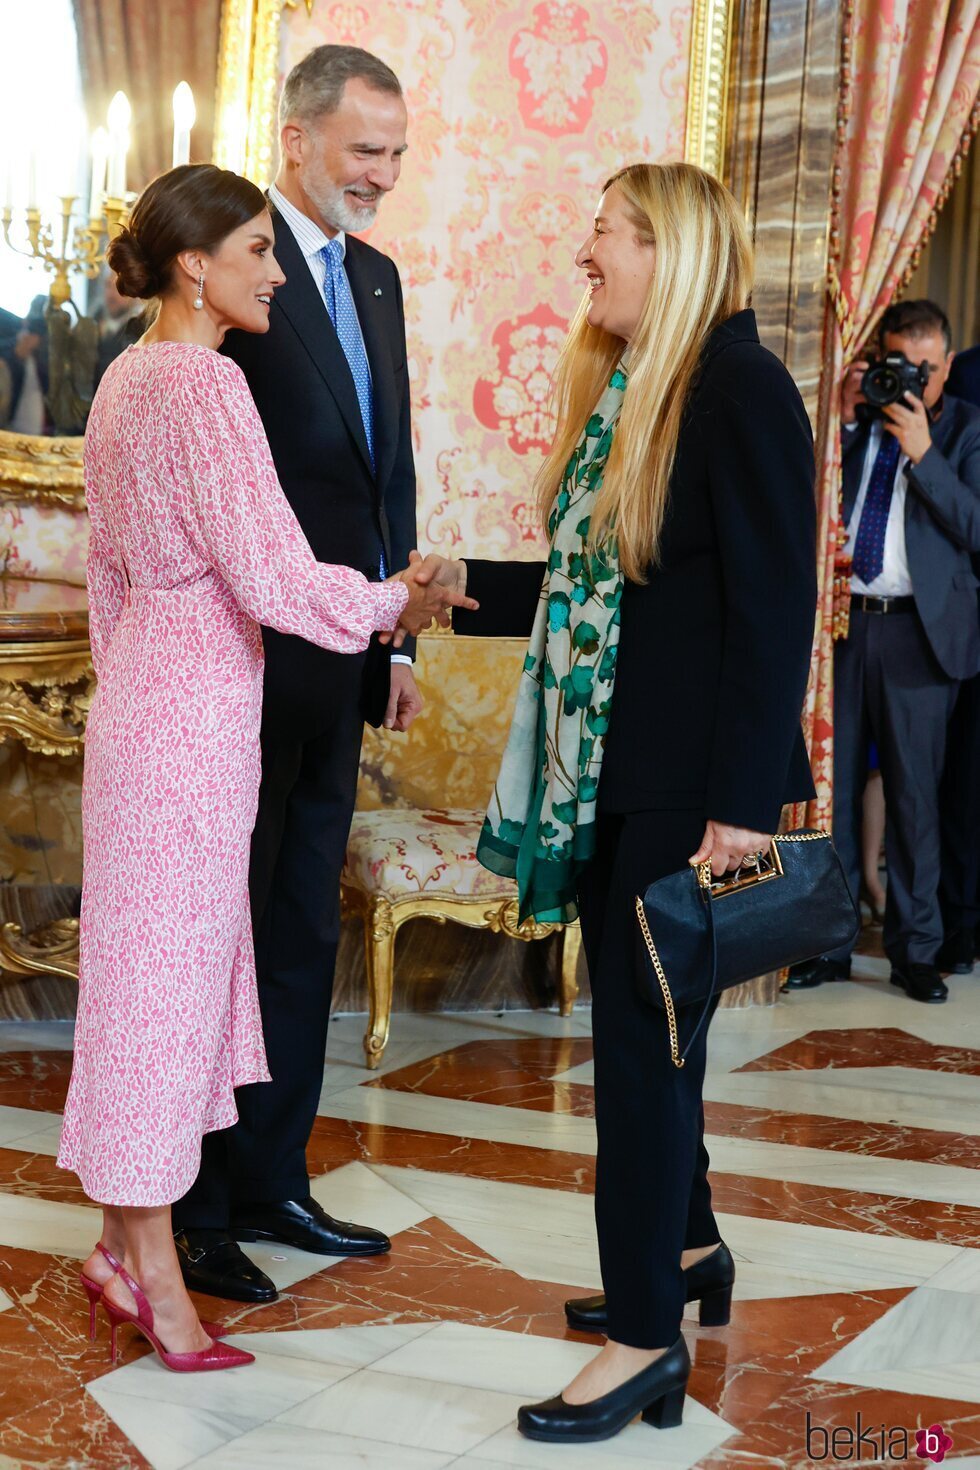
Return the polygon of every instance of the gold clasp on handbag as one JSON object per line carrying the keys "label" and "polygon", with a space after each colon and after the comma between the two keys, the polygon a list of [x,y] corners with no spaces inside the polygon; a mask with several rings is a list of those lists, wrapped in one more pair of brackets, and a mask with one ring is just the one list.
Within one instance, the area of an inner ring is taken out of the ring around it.
{"label": "gold clasp on handbag", "polygon": [[757,854],[744,861],[741,867],[732,874],[726,874],[716,879],[712,878],[710,860],[697,865],[697,879],[702,892],[714,900],[749,888],[766,881],[783,876],[783,869],[777,845],[773,840],[767,853]]}

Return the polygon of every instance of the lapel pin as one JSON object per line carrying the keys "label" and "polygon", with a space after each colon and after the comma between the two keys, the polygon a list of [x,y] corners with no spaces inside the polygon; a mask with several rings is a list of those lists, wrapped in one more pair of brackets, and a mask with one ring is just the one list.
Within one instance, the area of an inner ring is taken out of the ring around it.
{"label": "lapel pin", "polygon": [[374,291],[375,297],[382,297],[382,288],[376,287]]}

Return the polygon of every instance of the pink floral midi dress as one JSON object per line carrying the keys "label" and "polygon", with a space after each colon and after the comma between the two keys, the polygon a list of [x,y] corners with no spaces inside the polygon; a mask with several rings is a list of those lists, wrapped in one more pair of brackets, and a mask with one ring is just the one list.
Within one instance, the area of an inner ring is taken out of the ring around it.
{"label": "pink floral midi dress", "polygon": [[84,868],[80,931],[80,976],[74,1059],[58,1162],[79,1175],[88,1197],[100,1203],[147,1207],[168,1204],[185,1194],[198,1173],[202,1134],[236,1122],[235,1087],[269,1079],[258,1004],[247,890],[250,837],[258,804],[263,655],[260,622],[342,653],[366,649],[373,631],[393,629],[408,594],[402,583],[372,584],[351,568],[317,563],[279,485],[264,430],[241,369],[218,353],[192,344],[161,342],[131,347],[110,366],[94,399],[85,440],[85,479],[91,526],[88,568],[91,646],[98,684],[87,727],[83,790]]}

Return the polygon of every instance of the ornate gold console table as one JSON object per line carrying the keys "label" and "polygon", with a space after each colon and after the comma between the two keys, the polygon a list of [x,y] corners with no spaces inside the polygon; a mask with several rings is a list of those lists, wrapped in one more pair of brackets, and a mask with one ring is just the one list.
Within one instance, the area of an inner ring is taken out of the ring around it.
{"label": "ornate gold console table", "polygon": [[[89,646],[86,589],[65,584],[0,577],[0,742],[17,741],[36,753],[56,757],[76,756],[82,749],[85,723],[95,684]],[[0,926],[0,968],[17,975],[50,974],[78,978],[78,925],[75,919],[60,919],[27,936],[16,923]]]}

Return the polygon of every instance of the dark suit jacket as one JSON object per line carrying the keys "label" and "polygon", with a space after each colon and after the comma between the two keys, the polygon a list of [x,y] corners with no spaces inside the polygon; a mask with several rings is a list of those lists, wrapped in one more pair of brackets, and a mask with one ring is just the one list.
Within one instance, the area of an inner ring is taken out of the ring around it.
{"label": "dark suit jacket", "polygon": [[947,384],[947,392],[980,408],[980,346],[976,346],[956,354]]}
{"label": "dark suit jacket", "polygon": [[[242,367],[266,430],[281,485],[319,561],[352,566],[377,580],[382,546],[389,572],[404,567],[416,542],[416,485],[410,426],[410,406],[403,303],[398,271],[390,258],[355,237],[346,237],[346,267],[372,373],[376,472],[372,470],[354,382],[342,348],[306,262],[288,225],[273,207],[275,254],[287,279],[273,297],[268,335],[229,331],[222,349]],[[291,701],[303,722],[331,699],[330,661],[337,657],[301,639],[265,629],[267,703],[274,699],[286,714]],[[364,680],[365,716],[375,724],[383,719],[390,679],[390,652],[373,643]]]}
{"label": "dark suit jacket", "polygon": [[[954,679],[970,678],[980,667],[980,632],[977,615],[977,580],[971,565],[971,554],[980,551],[980,410],[946,393],[940,415],[931,425],[932,446],[917,465],[906,465],[908,488],[905,505],[906,549],[916,605],[932,650],[945,674]],[[861,425],[843,432],[843,516],[846,525],[850,520],[860,485],[870,428]]]}
{"label": "dark suit jacket", "polygon": [[[709,338],[679,440],[659,565],[650,568],[645,585],[626,583],[611,718],[599,789],[599,808],[608,811],[697,808],[714,820],[765,832],[776,831],[783,803],[810,798],[814,791],[799,720],[809,672],[816,600],[814,466],[810,426],[799,393],[781,362],[759,344],[753,311],[746,309],[715,329]],[[468,591],[483,603],[479,613],[453,613],[457,632],[528,633],[541,584],[542,564],[469,562]]]}

